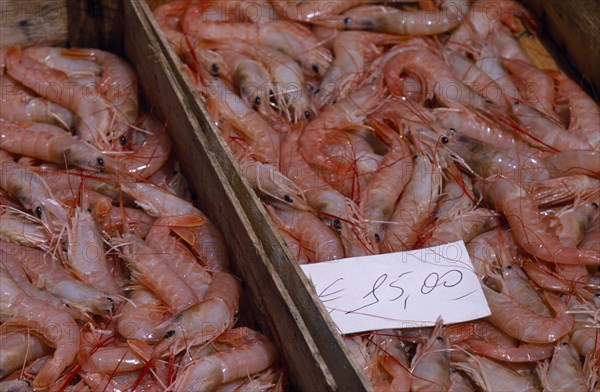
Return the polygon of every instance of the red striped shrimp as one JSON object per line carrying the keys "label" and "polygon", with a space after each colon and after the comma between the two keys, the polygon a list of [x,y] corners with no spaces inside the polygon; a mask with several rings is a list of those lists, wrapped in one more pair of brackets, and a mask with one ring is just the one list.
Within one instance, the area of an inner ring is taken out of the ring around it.
{"label": "red striped shrimp", "polygon": [[178,353],[189,347],[212,341],[232,326],[239,307],[239,300],[242,289],[237,279],[229,273],[220,271],[215,273],[203,301],[198,303],[158,325],[152,335],[151,339],[160,341],[154,350],[158,353],[163,353],[168,350]]}
{"label": "red striped shrimp", "polygon": [[431,335],[425,344],[421,344],[417,347],[417,351],[411,362],[411,372],[413,379],[411,391],[426,391],[447,390],[450,385],[450,346],[446,340],[442,335],[442,322],[440,318],[437,323]]}
{"label": "red striped shrimp", "polygon": [[132,279],[146,286],[161,299],[164,303],[168,305],[173,313],[178,313],[199,302],[193,290],[170,268],[168,256],[159,254],[153,249],[147,246],[142,240],[135,236],[130,234],[125,234],[121,239],[113,239],[113,243],[119,247],[122,256],[125,260],[132,273]]}
{"label": "red striped shrimp", "polygon": [[290,209],[277,205],[275,208],[272,207],[268,209],[272,217],[289,233],[299,241],[301,247],[308,257],[309,262],[314,262],[329,261],[344,258],[344,249],[342,244],[336,233],[329,228],[324,222],[310,212]]}
{"label": "red striped shrimp", "polygon": [[55,127],[45,124],[43,130],[33,130],[33,125],[26,123],[16,123],[0,120],[0,148],[6,151],[50,162],[63,166],[99,171],[118,172],[121,166],[116,159],[111,156],[96,149],[88,144],[73,137],[68,132],[61,130],[58,134]]}
{"label": "red striped shrimp", "polygon": [[550,262],[562,264],[575,264],[596,265],[600,264],[600,255],[596,252],[588,250],[581,250],[574,247],[566,247],[561,245],[556,235],[550,231],[546,224],[540,218],[536,204],[523,188],[516,183],[498,176],[494,176],[482,181],[477,182],[475,186],[495,207],[498,211],[503,213],[507,220],[519,245],[531,255]]}
{"label": "red striped shrimp", "polygon": [[0,227],[0,240],[8,242],[12,242],[29,247],[36,247],[45,248],[51,244],[52,233],[48,229],[41,221],[33,216],[7,206],[0,205],[0,217],[2,224]]}
{"label": "red striped shrimp", "polygon": [[[0,187],[17,200],[27,209],[34,213],[36,217],[42,221],[50,230],[60,230],[66,223],[67,218],[65,209],[54,196],[46,182],[42,177],[20,164],[14,161],[10,155],[0,149],[0,165],[2,165],[2,173],[0,176]],[[4,148],[4,142],[1,147]]]}
{"label": "red striped shrimp", "polygon": [[544,390],[552,391],[557,390],[564,390],[582,392],[588,391],[581,363],[578,352],[567,342],[563,341],[558,343],[555,347],[553,356],[550,362],[542,362],[537,365],[537,372]]}
{"label": "red striped shrimp", "polygon": [[172,387],[174,391],[187,391],[191,388],[198,391],[215,391],[222,385],[241,378],[247,378],[268,368],[274,363],[277,357],[275,347],[266,337],[248,328],[242,327],[227,332],[228,337],[222,336],[218,340],[229,338],[227,343],[231,347],[200,358],[191,362],[184,368]]}
{"label": "red striped shrimp", "polygon": [[0,379],[3,379],[15,371],[20,369],[28,364],[29,362],[52,353],[52,350],[44,342],[40,337],[24,332],[14,332],[0,336],[0,345],[2,349],[0,352]]}
{"label": "red striped shrimp", "polygon": [[379,136],[390,148],[379,165],[378,169],[371,177],[367,185],[362,191],[360,197],[360,208],[363,212],[364,218],[373,225],[374,242],[379,242],[383,237],[384,223],[389,221],[393,214],[395,205],[404,189],[409,182],[413,171],[413,155],[408,142],[405,137],[396,134],[394,130],[382,121],[376,118],[377,114],[367,121],[373,126],[375,134]]}
{"label": "red striped shrimp", "polygon": [[68,314],[54,307],[50,306],[31,297],[23,291],[2,267],[0,267],[0,280],[2,289],[0,293],[0,315],[11,318],[2,326],[22,326],[30,328],[45,339],[55,350],[52,356],[46,361],[33,381],[33,389],[38,390],[47,390],[52,386],[66,368],[73,363],[77,356],[80,341],[79,326]]}
{"label": "red striped shrimp", "polygon": [[168,255],[169,259],[168,265],[172,271],[188,285],[194,293],[198,301],[201,301],[204,297],[211,281],[211,276],[196,260],[193,254],[176,238],[171,235],[172,230],[178,230],[177,226],[196,224],[203,224],[203,222],[188,222],[191,220],[186,216],[182,217],[162,217],[154,221],[151,228],[146,237],[145,242],[149,247],[162,254]]}
{"label": "red striped shrimp", "polygon": [[572,201],[578,198],[585,199],[592,195],[596,194],[600,188],[600,180],[586,175],[572,175],[570,176],[554,178],[547,180],[533,183],[530,188],[530,192],[536,204],[542,207],[546,207]]}
{"label": "red striped shrimp", "polygon": [[374,13],[370,9],[361,15],[354,11],[351,17],[343,15],[335,18],[331,18],[329,24],[337,27],[341,29],[364,30],[369,30],[394,34],[411,35],[432,35],[441,34],[450,31],[455,28],[461,23],[469,8],[469,2],[465,0],[445,0],[441,2],[440,10],[431,11],[427,10],[419,11],[410,11],[398,10]]}
{"label": "red striped shrimp", "polygon": [[555,313],[555,317],[547,317],[539,315],[528,307],[505,295],[497,292],[483,285],[483,290],[492,313],[487,320],[509,335],[527,343],[549,343],[557,341],[569,333],[572,329],[574,324],[574,317],[568,313],[568,309],[561,299],[553,294],[545,293],[545,298],[553,309]]}
{"label": "red striped shrimp", "polygon": [[47,99],[34,95],[23,86],[14,81],[8,75],[0,75],[0,101],[2,104],[0,107],[0,117],[10,121],[37,122],[43,122],[61,126],[68,130],[73,124],[73,113],[68,109]]}
{"label": "red striped shrimp", "polygon": [[73,308],[99,315],[106,316],[113,312],[118,299],[76,279],[51,255],[35,249],[4,243],[0,243],[3,252],[11,253],[19,263],[33,284],[40,288],[48,291]]}
{"label": "red striped shrimp", "polygon": [[594,149],[598,150],[600,143],[600,108],[596,102],[582,90],[580,86],[563,73],[558,72],[553,74],[558,86],[557,95],[559,100],[563,98],[567,100],[569,107],[569,120],[568,131],[577,133],[585,137]]}
{"label": "red striped shrimp", "polygon": [[199,217],[203,220],[203,224],[186,228],[181,226],[178,231],[184,240],[189,243],[195,253],[206,268],[212,271],[228,270],[228,252],[225,240],[220,231],[203,212],[196,208],[189,202],[159,188],[145,183],[138,183],[129,184],[122,183],[121,188],[124,192],[129,194],[135,199],[135,203],[153,217],[174,216],[188,216],[197,222]]}
{"label": "red striped shrimp", "polygon": [[386,228],[384,237],[378,248],[384,253],[393,252],[411,249],[418,240],[422,230],[426,225],[433,214],[437,205],[437,201],[440,196],[442,188],[442,181],[441,168],[435,163],[431,162],[430,158],[424,154],[418,154],[415,160],[413,173],[401,196],[395,207],[389,223]]}
{"label": "red striped shrimp", "polygon": [[85,283],[97,289],[109,294],[115,294],[120,293],[121,289],[115,278],[106,258],[103,239],[98,226],[94,219],[90,210],[76,207],[74,213],[69,221],[69,225],[67,231],[68,240],[67,247],[67,256],[64,262],[67,267],[75,276]]}
{"label": "red striped shrimp", "polygon": [[204,16],[211,6],[205,2],[198,2],[189,6],[181,22],[182,30],[187,34],[196,39],[203,40],[229,40],[233,32],[242,41],[252,44],[256,44],[280,51],[293,59],[301,67],[303,72],[307,74],[322,77],[331,63],[331,53],[323,47],[308,28],[298,23],[282,20],[274,20],[267,23],[248,23],[236,21],[210,21]]}

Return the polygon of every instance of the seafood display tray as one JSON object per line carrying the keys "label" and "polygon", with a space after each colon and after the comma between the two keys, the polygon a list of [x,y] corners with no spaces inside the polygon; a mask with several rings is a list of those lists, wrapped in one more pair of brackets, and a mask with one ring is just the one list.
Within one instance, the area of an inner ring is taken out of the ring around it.
{"label": "seafood display tray", "polygon": [[[229,246],[233,271],[243,280],[246,296],[245,300],[263,332],[272,337],[279,349],[281,363],[285,366],[293,388],[305,391],[339,390],[356,391],[371,389],[367,380],[349,355],[340,335],[307,279],[298,266],[258,198],[242,176],[238,165],[230,153],[219,131],[210,120],[178,57],[171,49],[144,0],[29,0],[25,2],[14,0],[0,0],[2,12],[0,27],[0,45],[37,43],[92,47],[109,50],[124,56],[133,65],[152,104],[167,123],[174,149],[194,195],[200,202],[201,209],[220,227]],[[600,2],[593,0],[525,0],[526,4],[538,18],[545,32],[558,44],[549,50],[560,65],[574,64],[600,92]]]}

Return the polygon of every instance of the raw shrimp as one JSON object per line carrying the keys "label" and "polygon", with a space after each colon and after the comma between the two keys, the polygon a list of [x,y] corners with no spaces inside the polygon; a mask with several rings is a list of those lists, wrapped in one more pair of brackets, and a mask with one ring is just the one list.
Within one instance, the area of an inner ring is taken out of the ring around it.
{"label": "raw shrimp", "polygon": [[2,222],[0,230],[0,240],[10,242],[14,242],[29,247],[38,247],[43,248],[49,245],[52,234],[43,224],[40,220],[30,215],[3,205],[0,208],[0,218]]}
{"label": "raw shrimp", "polygon": [[169,260],[167,255],[162,255],[146,245],[142,240],[135,236],[130,234],[126,234],[120,239],[114,239],[113,242],[119,246],[122,255],[131,270],[133,279],[147,287],[161,299],[166,304],[170,307],[173,313],[178,313],[190,307],[198,301],[194,292],[176,273],[169,268]]}
{"label": "raw shrimp", "polygon": [[[509,264],[505,261],[505,265],[501,272],[501,280],[499,285],[501,286],[501,293],[507,295],[521,304],[527,307],[541,316],[548,317],[551,315],[548,308],[540,295],[530,283],[522,269],[517,265]],[[513,249],[512,256],[513,259],[518,258]]]}
{"label": "raw shrimp", "polygon": [[437,220],[434,225],[425,244],[431,246],[450,243],[461,240],[467,243],[484,231],[491,228],[496,224],[497,218],[494,212],[484,208],[478,208],[468,211],[455,210]]}
{"label": "raw shrimp", "polygon": [[159,6],[152,11],[155,18],[171,47],[175,51],[177,55],[183,55],[190,47],[190,38],[183,34],[180,30],[180,21],[188,7],[189,2],[185,0],[167,2]]}
{"label": "raw shrimp", "polygon": [[38,46],[34,46],[23,49],[24,54],[49,67],[55,69],[65,72],[70,76],[85,77],[87,76],[98,77],[102,74],[102,67],[89,59],[83,59],[73,58],[65,54],[66,49],[58,47]]}
{"label": "raw shrimp", "polygon": [[351,18],[344,15],[335,18],[331,18],[332,24],[339,28],[348,29],[370,30],[375,31],[395,34],[422,35],[434,35],[443,33],[452,30],[460,24],[469,9],[469,2],[465,0],[444,0],[441,4],[440,10],[430,11],[406,11],[400,10],[377,13],[368,12],[363,15],[358,15],[354,12]]}
{"label": "raw shrimp", "polygon": [[[190,287],[196,296],[197,301],[201,301],[204,297],[209,286],[211,279],[210,274],[201,266],[197,262],[194,256],[181,242],[171,235],[172,230],[178,231],[176,227],[188,225],[189,218],[185,216],[183,217],[166,217],[158,218],[153,224],[145,239],[146,245],[160,253],[168,256],[170,269]],[[199,223],[190,222],[193,224],[203,224]]]}
{"label": "raw shrimp", "polygon": [[600,178],[600,151],[585,150],[581,151],[565,151],[557,153],[544,159],[544,162],[553,177],[582,174],[593,177]]}
{"label": "raw shrimp", "polygon": [[503,361],[513,363],[524,363],[541,361],[551,357],[553,352],[554,346],[551,344],[529,344],[525,343],[521,344],[517,347],[504,347],[492,342],[486,342],[478,340],[474,340],[467,343],[467,347],[475,353],[481,355],[500,361]]}
{"label": "raw shrimp", "polygon": [[600,180],[584,175],[573,175],[571,176],[554,178],[547,180],[533,183],[530,188],[530,192],[534,200],[539,206],[544,207],[550,206],[572,201],[578,198],[585,199],[590,196],[598,193],[598,189],[600,189]]}
{"label": "raw shrimp", "polygon": [[546,261],[565,264],[585,264],[596,265],[600,264],[600,256],[597,252],[586,250],[581,250],[574,247],[565,247],[560,244],[555,234],[551,233],[545,223],[540,219],[537,208],[532,199],[522,187],[515,183],[499,176],[494,176],[476,183],[476,188],[494,205],[497,210],[502,212],[508,221],[514,236],[520,246],[532,255]]}
{"label": "raw shrimp", "polygon": [[44,179],[35,173],[29,170],[25,167],[15,162],[11,156],[0,149],[0,164],[2,167],[2,172],[0,175],[0,188],[5,189],[10,195],[16,199],[26,208],[34,213],[36,217],[46,224],[49,229],[60,230],[67,220],[66,212],[64,208],[53,195]]}
{"label": "raw shrimp", "polygon": [[423,229],[434,212],[437,201],[441,193],[442,184],[441,169],[436,163],[432,163],[429,157],[424,154],[418,154],[415,160],[414,169],[410,180],[396,205],[389,224],[387,225],[384,237],[379,247],[383,253],[393,252],[411,249],[418,239]]}
{"label": "raw shrimp", "polygon": [[76,358],[78,352],[80,338],[78,325],[67,313],[32,298],[25,293],[9,276],[2,266],[0,269],[0,280],[2,289],[0,293],[0,314],[10,317],[10,321],[4,324],[5,327],[13,326],[24,326],[32,329],[43,337],[55,350],[51,358],[45,362],[33,382],[33,389],[38,390],[46,390],[51,387],[61,374]]}
{"label": "raw shrimp", "polygon": [[199,217],[204,220],[203,224],[192,227],[187,230],[181,228],[180,232],[186,231],[187,235],[184,239],[191,245],[192,249],[208,269],[214,271],[227,270],[228,262],[228,253],[225,240],[219,230],[204,213],[194,207],[191,203],[161,189],[148,184],[138,182],[133,184],[122,183],[121,187],[123,191],[133,196],[137,204],[153,217],[188,215],[197,222]]}
{"label": "raw shrimp", "polygon": [[195,39],[202,40],[229,40],[233,32],[239,40],[280,51],[295,60],[306,74],[322,77],[331,63],[331,53],[321,45],[311,31],[303,25],[293,22],[281,20],[276,20],[266,23],[256,24],[250,23],[222,21],[210,21],[203,17],[208,5],[197,2],[188,8],[181,22],[183,31]]}
{"label": "raw shrimp", "polygon": [[320,1],[274,0],[269,1],[278,14],[286,18],[302,22],[310,22],[325,21],[347,10],[363,4],[381,2],[381,0],[335,0],[324,3]]}
{"label": "raw shrimp", "polygon": [[0,120],[0,148],[9,152],[43,160],[63,166],[73,166],[83,169],[100,171],[119,172],[120,166],[112,156],[102,152],[87,144],[71,136],[68,132],[61,130],[57,133],[57,128],[45,124],[44,130],[32,130],[31,124],[25,123],[17,123]]}
{"label": "raw shrimp", "polygon": [[92,333],[86,333],[81,336],[80,365],[83,371],[113,375],[132,371],[144,368],[146,364],[144,360],[134,353],[130,347],[124,346],[119,346],[112,344],[108,345],[104,345],[105,337],[94,337]]}
{"label": "raw shrimp", "polygon": [[379,242],[383,237],[383,224],[389,221],[394,211],[395,206],[402,192],[408,183],[413,171],[413,156],[408,142],[405,137],[399,135],[385,123],[373,118],[368,121],[374,128],[374,133],[389,145],[390,149],[385,155],[377,170],[372,176],[360,196],[360,207],[366,220],[370,221],[373,226],[374,241]]}
{"label": "raw shrimp", "polygon": [[311,213],[304,211],[299,211],[277,206],[274,208],[270,209],[271,214],[286,231],[299,241],[302,248],[307,255],[310,262],[314,262],[329,261],[344,258],[344,249],[342,244],[335,232],[330,229],[327,225]]}
{"label": "raw shrimp", "polygon": [[509,335],[528,343],[546,343],[555,342],[567,334],[572,330],[574,323],[574,319],[572,315],[568,314],[568,310],[565,304],[555,295],[546,293],[545,297],[557,314],[553,317],[544,317],[537,314],[536,312],[505,295],[497,292],[483,285],[483,290],[491,310],[492,315],[487,319],[493,324]]}
{"label": "raw shrimp", "polygon": [[580,360],[579,355],[571,345],[567,341],[557,343],[551,361],[538,364],[537,371],[544,390],[552,391],[559,390],[566,390],[576,392],[587,392],[587,388]]}
{"label": "raw shrimp", "polygon": [[144,289],[136,289],[131,292],[128,299],[120,309],[117,315],[117,329],[120,335],[129,340],[135,339],[136,340],[148,341],[154,338],[156,326],[158,325],[168,317],[168,307],[164,305],[155,295]]}
{"label": "raw shrimp", "polygon": [[241,286],[234,276],[226,272],[216,272],[213,276],[210,286],[203,301],[198,303],[158,325],[150,339],[161,341],[156,347],[156,352],[162,353],[169,349],[177,354],[188,347],[212,341],[232,326],[239,307],[239,300],[241,293]]}
{"label": "raw shrimp", "polygon": [[411,367],[411,371],[413,379],[411,391],[428,391],[447,390],[450,385],[450,346],[441,334],[442,326],[442,321],[438,320],[437,324],[428,340],[426,344],[422,344],[417,348],[417,352],[412,360]]}
{"label": "raw shrimp", "polygon": [[146,116],[139,125],[139,130],[134,131],[131,137],[133,151],[123,151],[121,155],[117,155],[116,159],[123,170],[132,175],[145,178],[149,177],[158,171],[165,163],[170,155],[171,149],[171,140],[164,127],[160,123],[149,116]]}
{"label": "raw shrimp", "polygon": [[14,81],[8,75],[0,75],[0,101],[2,104],[0,110],[0,117],[10,121],[41,122],[64,126],[68,130],[73,124],[73,113],[64,107],[46,99],[36,96]]}
{"label": "raw shrimp", "polygon": [[108,315],[114,311],[117,299],[110,295],[77,280],[49,254],[35,249],[22,247],[18,245],[0,242],[1,252],[11,254],[16,258],[33,284],[52,293],[70,306],[83,311],[104,316]]}
{"label": "raw shrimp", "polygon": [[69,226],[67,231],[68,237],[66,265],[72,273],[82,281],[97,289],[109,294],[116,294],[120,292],[120,288],[114,277],[105,255],[103,238],[95,221],[90,211],[76,207],[72,217],[69,222]]}
{"label": "raw shrimp", "polygon": [[26,366],[29,362],[49,354],[53,351],[46,345],[42,339],[37,336],[22,332],[16,332],[0,336],[0,345],[2,349],[0,352],[0,380],[17,370]]}

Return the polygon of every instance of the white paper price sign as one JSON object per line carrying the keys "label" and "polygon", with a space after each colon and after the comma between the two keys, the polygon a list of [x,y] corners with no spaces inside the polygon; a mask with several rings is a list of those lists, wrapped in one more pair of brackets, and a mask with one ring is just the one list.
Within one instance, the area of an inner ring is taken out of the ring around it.
{"label": "white paper price sign", "polygon": [[406,328],[434,325],[438,315],[442,317],[445,324],[466,321],[485,317],[491,314],[464,244],[463,241],[412,251],[362,257],[350,258],[329,262],[300,265],[312,282],[320,299],[343,334],[391,328]]}

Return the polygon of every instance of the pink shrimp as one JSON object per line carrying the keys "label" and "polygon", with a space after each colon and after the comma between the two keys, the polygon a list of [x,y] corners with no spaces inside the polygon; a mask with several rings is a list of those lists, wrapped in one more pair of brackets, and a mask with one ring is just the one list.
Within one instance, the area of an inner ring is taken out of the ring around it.
{"label": "pink shrimp", "polygon": [[145,341],[148,341],[154,338],[155,331],[156,327],[168,317],[168,307],[161,302],[155,295],[148,291],[140,289],[132,290],[126,303],[121,307],[117,316],[117,329],[120,335],[129,340],[133,339]]}
{"label": "pink shrimp", "polygon": [[288,19],[295,20],[299,22],[312,22],[325,21],[345,11],[360,5],[379,2],[382,0],[335,0],[325,3],[318,1],[303,1],[299,2],[295,0],[270,0],[271,4],[278,14]]}
{"label": "pink shrimp", "polygon": [[181,22],[184,33],[188,34],[195,39],[204,40],[225,40],[231,37],[232,32],[235,32],[237,37],[244,42],[256,44],[280,51],[294,59],[302,68],[307,75],[323,76],[331,62],[331,55],[328,50],[322,47],[309,29],[303,25],[289,21],[279,20],[256,24],[252,23],[223,21],[210,21],[204,16],[206,11],[212,6],[206,2],[196,2],[189,6]]}
{"label": "pink shrimp", "polygon": [[548,180],[531,183],[530,192],[534,201],[541,207],[546,207],[572,201],[577,198],[585,199],[590,196],[596,194],[600,188],[600,180],[584,175],[570,175],[572,176],[553,178]]}
{"label": "pink shrimp", "polygon": [[450,358],[449,345],[445,338],[441,335],[442,325],[442,321],[438,319],[438,322],[427,342],[418,346],[417,352],[413,358],[411,364],[411,371],[413,379],[411,390],[420,391],[448,390],[450,384]]}
{"label": "pink shrimp", "polygon": [[16,332],[0,336],[0,345],[2,349],[0,353],[0,380],[17,370],[22,368],[31,361],[50,354],[53,351],[46,345],[42,339],[37,336],[22,332]]}
{"label": "pink shrimp", "polygon": [[43,225],[41,221],[30,215],[4,205],[0,205],[0,217],[2,224],[0,231],[0,240],[15,243],[29,247],[34,247],[47,248],[51,243],[52,233]]}
{"label": "pink shrimp", "polygon": [[342,244],[336,233],[310,212],[309,212],[278,207],[270,209],[271,214],[286,231],[299,241],[302,248],[307,255],[310,262],[314,262],[329,261],[344,258],[344,249]]}
{"label": "pink shrimp", "polygon": [[565,341],[559,342],[556,346],[551,361],[538,364],[537,371],[544,390],[566,390],[576,392],[584,392],[588,390],[586,384],[584,375],[579,355],[570,344]]}
{"label": "pink shrimp", "polygon": [[83,371],[113,375],[121,373],[128,372],[144,368],[146,364],[144,360],[140,357],[129,347],[111,343],[107,344],[107,341],[112,339],[105,336],[88,332],[81,335],[80,360],[80,366]]}
{"label": "pink shrimp", "polygon": [[180,21],[188,7],[189,3],[187,0],[180,0],[162,4],[153,10],[153,14],[159,26],[174,50],[176,54],[181,55],[189,49],[188,38],[180,30]]}
{"label": "pink shrimp", "polygon": [[432,163],[429,157],[424,154],[419,154],[416,158],[412,175],[396,205],[382,241],[379,246],[381,251],[385,253],[410,249],[418,240],[422,230],[435,210],[436,203],[441,193],[442,181],[441,170],[436,163]]}
{"label": "pink shrimp", "polygon": [[553,177],[560,176],[567,176],[581,174],[593,177],[600,178],[600,151],[586,150],[565,151],[557,153],[544,159],[544,163],[549,170]]}
{"label": "pink shrimp", "polygon": [[42,367],[32,383],[35,390],[46,390],[51,387],[65,369],[75,361],[78,352],[80,339],[79,326],[67,313],[32,298],[23,291],[2,267],[0,267],[0,280],[2,289],[0,293],[0,314],[11,318],[3,326],[7,327],[11,325],[32,328],[36,333],[41,335],[55,350],[52,356]]}
{"label": "pink shrimp", "polygon": [[596,265],[600,264],[600,254],[587,250],[581,250],[574,247],[563,247],[557,239],[557,236],[549,231],[547,226],[539,217],[538,210],[532,199],[523,188],[516,183],[498,176],[494,176],[476,183],[476,187],[506,218],[518,243],[530,254],[543,260],[561,264],[587,264]]}
{"label": "pink shrimp", "polygon": [[223,384],[263,371],[273,364],[276,359],[276,351],[272,343],[260,334],[247,328],[239,328],[226,333],[236,339],[231,343],[232,347],[193,361],[185,367],[173,386],[173,391],[186,391],[192,388],[198,391],[213,391]]}
{"label": "pink shrimp", "polygon": [[574,324],[574,319],[572,315],[568,314],[568,310],[565,304],[555,295],[546,293],[545,297],[556,313],[554,317],[547,317],[541,316],[529,308],[521,304],[507,296],[497,292],[483,285],[483,290],[491,310],[492,315],[487,319],[493,324],[509,335],[527,343],[546,343],[555,342],[570,332]]}

